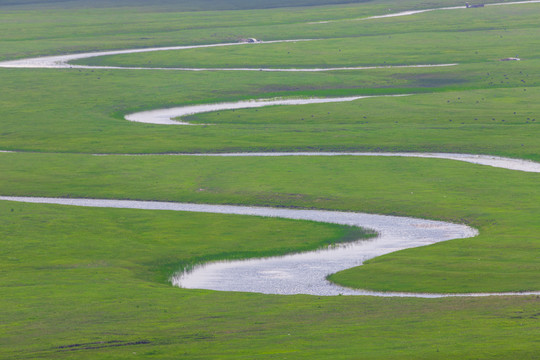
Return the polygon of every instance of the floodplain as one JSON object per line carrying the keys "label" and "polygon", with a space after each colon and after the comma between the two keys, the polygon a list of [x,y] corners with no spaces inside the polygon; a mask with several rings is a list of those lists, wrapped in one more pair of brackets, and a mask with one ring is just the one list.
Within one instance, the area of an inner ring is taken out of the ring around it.
{"label": "floodplain", "polygon": [[[13,6],[2,3],[0,57],[1,61],[88,51],[235,42],[252,37],[263,40],[316,39],[311,41],[119,55],[78,60],[79,64],[141,67],[288,68],[374,66],[457,63],[449,68],[390,68],[317,72],[211,71],[0,68],[1,107],[0,151],[0,165],[0,195],[130,199],[349,211],[407,216],[466,224],[479,230],[479,236],[384,255],[358,267],[330,276],[331,281],[351,287],[383,291],[456,293],[539,291],[539,261],[540,175],[447,160],[388,157],[187,157],[162,154],[195,153],[308,151],[443,152],[493,155],[540,161],[538,19],[540,3],[428,12],[401,17],[361,20],[366,17],[426,7],[424,2],[408,0],[313,6],[240,10],[237,1],[226,11],[196,11],[168,3],[83,8],[76,0],[66,9],[52,2]],[[258,217],[121,209],[84,208],[0,201],[1,275],[0,358],[124,358],[138,356],[162,358],[376,358],[534,359],[538,354],[539,296],[429,299],[293,295],[287,296],[174,288],[170,283],[171,274],[200,262],[268,256],[308,250],[367,236],[361,229],[331,224]],[[133,112],[179,106],[267,98],[296,98],[404,94],[408,97],[376,97],[350,102],[231,110],[192,115],[182,119],[201,126],[168,126],[127,122],[123,116]],[[463,5],[456,1],[444,0],[432,7]],[[521,60],[499,61],[516,56]]]}

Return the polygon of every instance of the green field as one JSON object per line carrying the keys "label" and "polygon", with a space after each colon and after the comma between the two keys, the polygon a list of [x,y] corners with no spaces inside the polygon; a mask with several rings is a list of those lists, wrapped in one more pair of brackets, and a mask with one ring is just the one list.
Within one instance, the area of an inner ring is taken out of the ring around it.
{"label": "green field", "polygon": [[[132,199],[338,210],[409,216],[467,224],[479,229],[479,236],[389,254],[331,276],[331,280],[350,287],[387,291],[458,293],[481,292],[539,291],[540,175],[438,159],[334,157],[231,158],[164,156],[158,154],[248,151],[421,151],[489,154],[540,161],[540,53],[538,49],[540,3],[430,12],[402,17],[367,20],[355,19],[402,10],[462,5],[459,1],[376,0],[367,2],[299,1],[292,2],[194,1],[147,3],[127,0],[119,3],[67,1],[0,2],[0,60],[98,50],[234,42],[247,37],[269,40],[311,38],[320,40],[121,55],[80,60],[80,64],[152,67],[241,67],[298,68],[458,63],[454,66],[437,68],[394,68],[311,73],[66,69],[0,69],[0,149],[17,152],[0,154],[0,195]],[[538,359],[540,296],[427,299],[295,295],[284,296],[172,288],[168,278],[178,270],[203,261],[267,256],[309,250],[370,235],[358,229],[322,223],[242,216],[118,209],[97,209],[0,201],[0,336],[0,359],[88,358],[231,359],[247,358],[340,359]],[[344,103],[271,107],[199,114],[184,119],[202,126],[165,126],[127,122],[123,117],[130,112],[176,106],[258,98],[410,94],[406,97],[379,97]],[[518,55],[522,61],[498,61]],[[118,154],[155,154],[151,156],[127,156]]]}

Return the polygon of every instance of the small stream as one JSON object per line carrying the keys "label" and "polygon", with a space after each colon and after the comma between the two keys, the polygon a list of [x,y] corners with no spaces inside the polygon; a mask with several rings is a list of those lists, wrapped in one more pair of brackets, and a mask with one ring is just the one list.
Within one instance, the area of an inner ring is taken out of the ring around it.
{"label": "small stream", "polygon": [[[363,99],[382,96],[353,96],[349,97],[323,98],[291,99],[261,99],[221,103],[207,104],[187,106],[183,106],[171,108],[146,111],[126,115],[125,119],[131,121],[145,123],[165,125],[191,125],[193,124],[174,119],[183,116],[196,114],[215,111],[252,108],[281,105],[300,105],[343,102],[348,102]],[[390,96],[407,96],[405,95],[387,95]]]}

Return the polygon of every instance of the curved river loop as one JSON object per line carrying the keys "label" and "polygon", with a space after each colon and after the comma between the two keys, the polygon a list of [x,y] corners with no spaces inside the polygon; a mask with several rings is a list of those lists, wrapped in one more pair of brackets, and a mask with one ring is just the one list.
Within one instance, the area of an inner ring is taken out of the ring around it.
{"label": "curved river loop", "polygon": [[[441,294],[381,292],[344,288],[326,280],[327,275],[352,267],[362,265],[364,261],[385,254],[404,249],[418,247],[449,240],[476,236],[478,231],[468,226],[436,221],[403,217],[347,212],[316,210],[298,210],[278,208],[143,201],[92,199],[21,197],[0,196],[0,200],[78,206],[197,212],[261,216],[314,221],[362,227],[376,231],[378,235],[374,238],[335,246],[320,250],[271,258],[216,262],[198,265],[186,272],[172,275],[171,281],[175,286],[224,291],[240,291],[273,294],[307,294],[323,296],[334,295],[359,295],[433,298],[453,296],[535,295],[540,295],[540,291],[516,293],[487,293]],[[268,68],[148,68],[71,65],[69,61],[100,56],[147,52],[228,46],[249,45],[245,43],[214,44],[107,51],[35,58],[0,62],[0,67],[21,68],[73,68],[201,71],[258,71],[309,72],[387,68],[392,66],[295,69],[291,68],[278,69]],[[148,111],[126,115],[126,120],[147,123],[169,125],[190,125],[175,118],[210,111],[282,105],[293,105],[353,101],[369,98],[373,96],[356,96],[354,97],[293,99],[260,99],[231,103],[209,104]],[[387,156],[433,158],[462,161],[520,171],[540,173],[540,163],[523,160],[484,155],[437,153],[296,152],[292,153],[260,153],[187,154],[158,154],[161,155],[194,156],[264,157],[271,156]],[[464,7],[451,7],[410,11],[352,20],[362,20],[411,15],[429,11],[462,9]],[[458,64],[421,64],[396,67],[423,67],[454,66]],[[264,41],[257,44],[304,41],[317,41],[312,39]],[[540,2],[540,0],[494,4],[489,5],[508,5]],[[329,20],[320,23],[345,20]]]}

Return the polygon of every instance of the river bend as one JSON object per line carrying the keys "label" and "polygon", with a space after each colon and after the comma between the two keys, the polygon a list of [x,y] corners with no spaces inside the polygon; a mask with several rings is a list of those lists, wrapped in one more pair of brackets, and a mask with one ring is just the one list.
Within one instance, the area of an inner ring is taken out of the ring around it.
{"label": "river bend", "polygon": [[[0,196],[0,200],[78,206],[200,212],[275,217],[324,222],[363,227],[375,230],[379,234],[375,238],[315,251],[278,257],[209,263],[196,266],[189,272],[174,275],[171,280],[174,285],[186,288],[196,288],[227,291],[244,291],[271,294],[354,295],[434,297],[457,296],[524,295],[540,295],[540,291],[516,293],[436,294],[377,292],[344,288],[326,281],[326,275],[359,265],[371,258],[399,250],[428,245],[442,241],[477,236],[477,230],[463,225],[420,219],[360,213],[314,210],[301,210],[223,205],[211,205],[163,202],[98,199],[76,199],[20,197]],[[336,156],[340,155],[357,156],[409,156],[457,160],[521,171],[540,172],[540,164],[528,161],[481,155],[429,153],[352,153],[251,153],[229,154],[178,154],[188,156]],[[76,68],[153,70],[145,68],[71,65],[68,61],[99,56],[146,52],[226,46],[246,45],[243,43],[216,44],[107,51],[26,59],[0,62],[0,67],[15,68]],[[202,105],[204,111],[194,111],[193,107],[187,112],[183,113],[188,107],[175,108],[173,112],[169,109],[144,112],[144,117],[157,112],[165,118],[166,122],[151,122],[159,124],[183,124],[172,118],[195,113],[230,108],[240,108],[279,105],[298,105],[302,104],[359,100],[367,96],[345,98],[258,100],[245,102],[220,104]],[[312,69],[206,68],[159,68],[156,70],[213,71],[302,71],[364,70],[390,66],[370,67],[317,68]],[[428,11],[457,9],[461,7],[411,11],[364,18],[368,19],[412,15]],[[396,67],[419,67],[452,66],[457,64],[422,64]],[[264,41],[260,43],[270,43],[304,41],[316,41],[313,39]],[[489,5],[505,5],[540,2],[540,0],[494,4]],[[133,121],[143,113],[126,115],[126,119]]]}

